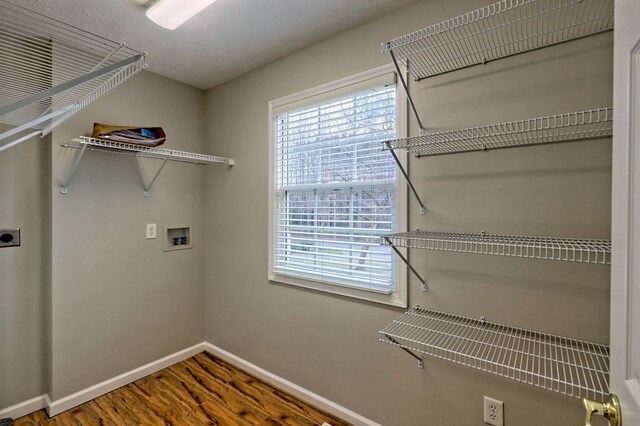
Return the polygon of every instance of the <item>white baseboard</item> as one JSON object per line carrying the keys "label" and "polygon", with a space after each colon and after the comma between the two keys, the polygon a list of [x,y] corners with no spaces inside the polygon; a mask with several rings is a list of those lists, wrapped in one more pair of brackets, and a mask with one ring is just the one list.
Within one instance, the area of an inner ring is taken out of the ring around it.
{"label": "white baseboard", "polygon": [[205,351],[224,360],[285,391],[303,400],[340,418],[357,426],[382,426],[342,406],[289,381],[257,366],[212,344],[205,342],[203,345]]}
{"label": "white baseboard", "polygon": [[289,393],[311,404],[357,426],[381,426],[367,418],[300,386],[255,365],[210,343],[203,342],[133,370],[60,399],[54,401],[46,394],[4,409],[0,410],[0,418],[19,418],[44,408],[50,417],[54,416],[156,372],[205,351],[220,358]]}
{"label": "white baseboard", "polygon": [[27,415],[39,410],[46,408],[47,406],[48,395],[42,395],[4,409],[0,410],[0,419],[5,418],[11,418],[16,419]]}
{"label": "white baseboard", "polygon": [[103,382],[60,399],[50,402],[46,408],[49,416],[54,416],[98,397],[133,382],[158,371],[189,358],[199,353],[203,352],[205,344],[201,343],[135,369]]}

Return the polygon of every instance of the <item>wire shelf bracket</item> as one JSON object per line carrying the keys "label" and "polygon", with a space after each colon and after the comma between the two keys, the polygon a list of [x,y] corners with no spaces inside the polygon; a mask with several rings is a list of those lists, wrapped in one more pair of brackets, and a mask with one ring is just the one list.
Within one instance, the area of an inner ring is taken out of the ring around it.
{"label": "wire shelf bracket", "polygon": [[427,284],[426,280],[422,277],[410,263],[406,257],[401,253],[394,243],[391,238],[387,236],[382,236],[383,240],[385,241],[386,245],[390,246],[405,264],[420,281],[422,286],[422,291],[427,291]]}
{"label": "wire shelf bracket", "polygon": [[422,121],[412,98],[408,89],[408,86],[404,76],[405,74],[401,69],[397,59],[393,51],[390,46],[390,42],[387,42],[385,45],[394,66],[396,70],[396,73],[401,82],[404,92],[408,101],[413,114],[419,126],[420,134],[423,134],[425,131]]}
{"label": "wire shelf bracket", "polygon": [[[135,156],[137,159],[147,158],[163,160],[147,184],[143,179],[144,196],[149,198],[151,189],[168,162],[172,161],[199,165],[220,164],[231,166],[235,166],[235,159],[169,149],[163,148],[149,147],[82,136],[73,140],[77,144],[66,144],[60,145],[64,148],[79,149],[80,151],[76,157],[67,175],[66,180],[61,184],[60,194],[69,194],[69,186],[75,175],[78,167],[87,150],[129,155]],[[137,162],[142,176],[142,162]]]}
{"label": "wire shelf bracket", "polygon": [[402,350],[417,360],[418,369],[419,368],[424,369],[424,361],[421,357],[417,355],[412,351],[402,346],[403,345],[396,340],[391,336],[386,334],[383,336],[392,344],[397,346]]}
{"label": "wire shelf bracket", "polygon": [[[0,147],[0,152],[8,149],[36,136],[44,137],[56,127],[85,107],[131,78],[146,67],[145,60],[146,53],[129,48],[123,43],[117,43],[23,8],[4,0],[0,0],[0,55],[3,59],[0,69],[0,92],[2,96],[0,103],[0,122],[16,127],[0,134],[0,142],[5,141]],[[18,135],[29,128],[35,130],[25,135]]]}
{"label": "wire shelf bracket", "polygon": [[145,197],[149,197],[151,188],[160,174],[163,170],[167,163],[169,159],[168,157],[165,157],[161,164],[150,181],[148,185],[144,185],[144,195]]}
{"label": "wire shelf bracket", "polygon": [[530,236],[488,234],[484,232],[480,233],[467,233],[424,231],[417,230],[408,232],[384,235],[380,238],[383,245],[393,244],[393,246],[431,250],[525,258],[609,265],[611,261],[611,241],[602,239],[588,239]]}
{"label": "wire shelf bracket", "polygon": [[[74,104],[60,109],[47,114],[22,125],[16,127],[0,134],[0,141],[40,124],[51,119],[59,116],[76,107]],[[0,146],[0,152],[8,149],[28,139],[37,135],[42,135],[42,131],[37,131],[16,139],[10,142]]]}
{"label": "wire shelf bracket", "polygon": [[426,209],[424,203],[419,195],[412,182],[407,172],[401,163],[398,157],[391,147],[391,141],[385,141],[384,144],[391,154],[397,166],[401,172],[420,206],[420,210],[419,211],[421,215],[426,214]]}
{"label": "wire shelf bracket", "polygon": [[417,353],[431,356],[571,397],[605,400],[609,393],[609,347],[602,344],[544,333],[487,321],[483,318],[476,319],[425,309],[417,305],[380,331],[380,341],[400,348],[418,359]]}

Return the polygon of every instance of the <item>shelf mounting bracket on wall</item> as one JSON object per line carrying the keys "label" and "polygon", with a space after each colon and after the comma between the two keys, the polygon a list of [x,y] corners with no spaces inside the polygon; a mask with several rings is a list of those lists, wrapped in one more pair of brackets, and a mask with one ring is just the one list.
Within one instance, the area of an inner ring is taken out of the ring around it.
{"label": "shelf mounting bracket on wall", "polygon": [[417,364],[419,368],[424,369],[424,362],[422,358],[418,356],[408,349],[401,346],[401,344],[392,337],[386,334],[385,333],[385,337],[392,343],[397,346],[405,352],[417,360]]}
{"label": "shelf mounting bracket on wall", "polygon": [[393,51],[390,42],[386,42],[385,46],[391,58],[399,79],[403,88],[403,89],[419,127],[421,136],[426,131],[419,116],[417,109],[409,92],[407,83],[404,77],[405,74],[401,71],[399,64]]}
{"label": "shelf mounting bracket on wall", "polygon": [[426,281],[415,269],[409,262],[406,258],[398,249],[391,239],[386,236],[381,237],[386,241],[387,245],[391,247],[401,259],[420,281],[422,284],[422,290],[425,291],[427,290],[427,285]]}
{"label": "shelf mounting bracket on wall", "polygon": [[169,159],[168,155],[167,157],[165,157],[162,163],[158,169],[148,185],[143,184],[144,188],[144,195],[145,197],[149,197],[151,188],[162,171],[166,165]]}
{"label": "shelf mounting bracket on wall", "polygon": [[391,154],[395,162],[405,178],[406,181],[420,205],[420,214],[423,215],[427,212],[424,204],[411,181],[408,174],[399,159],[395,152],[391,147],[391,141],[386,141],[382,143],[385,144],[387,148]]}
{"label": "shelf mounting bracket on wall", "polygon": [[[407,83],[404,76],[405,74],[401,71],[400,66],[388,41],[385,46],[391,58],[396,71],[396,73],[400,81],[409,104],[420,129],[420,135],[424,134],[425,130],[415,105],[408,89]],[[390,142],[384,142],[391,153],[394,160],[402,173],[420,205],[420,214],[422,215],[426,214],[426,209],[421,199],[411,181],[406,171],[400,162],[397,156],[391,147]]]}
{"label": "shelf mounting bracket on wall", "polygon": [[63,183],[59,193],[64,194],[68,194],[69,190],[68,189],[69,184],[71,183],[79,165],[79,164],[85,153],[88,145],[83,144],[80,152],[77,156],[72,166],[67,179],[65,183]]}

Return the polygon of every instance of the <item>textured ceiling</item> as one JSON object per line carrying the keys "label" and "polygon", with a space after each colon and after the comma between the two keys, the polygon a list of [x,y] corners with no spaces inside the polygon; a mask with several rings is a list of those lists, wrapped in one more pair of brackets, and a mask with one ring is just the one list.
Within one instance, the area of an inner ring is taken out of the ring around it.
{"label": "textured ceiling", "polygon": [[400,8],[416,0],[219,0],[174,31],[157,26],[146,18],[145,9],[153,1],[145,0],[9,0],[29,9],[116,41],[123,41],[133,48],[148,52],[147,62],[151,71],[202,89],[207,89],[234,78],[267,63]]}

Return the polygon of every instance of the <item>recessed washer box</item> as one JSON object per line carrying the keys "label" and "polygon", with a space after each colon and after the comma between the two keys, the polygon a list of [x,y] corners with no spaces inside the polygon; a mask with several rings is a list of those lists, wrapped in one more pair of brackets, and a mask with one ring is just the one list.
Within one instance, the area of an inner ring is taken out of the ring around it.
{"label": "recessed washer box", "polygon": [[0,248],[7,247],[13,247],[20,246],[20,228],[16,229],[10,229],[0,230]]}
{"label": "recessed washer box", "polygon": [[170,226],[166,226],[163,238],[163,248],[164,252],[171,251],[189,249],[193,249],[193,229],[192,225],[174,225]]}

